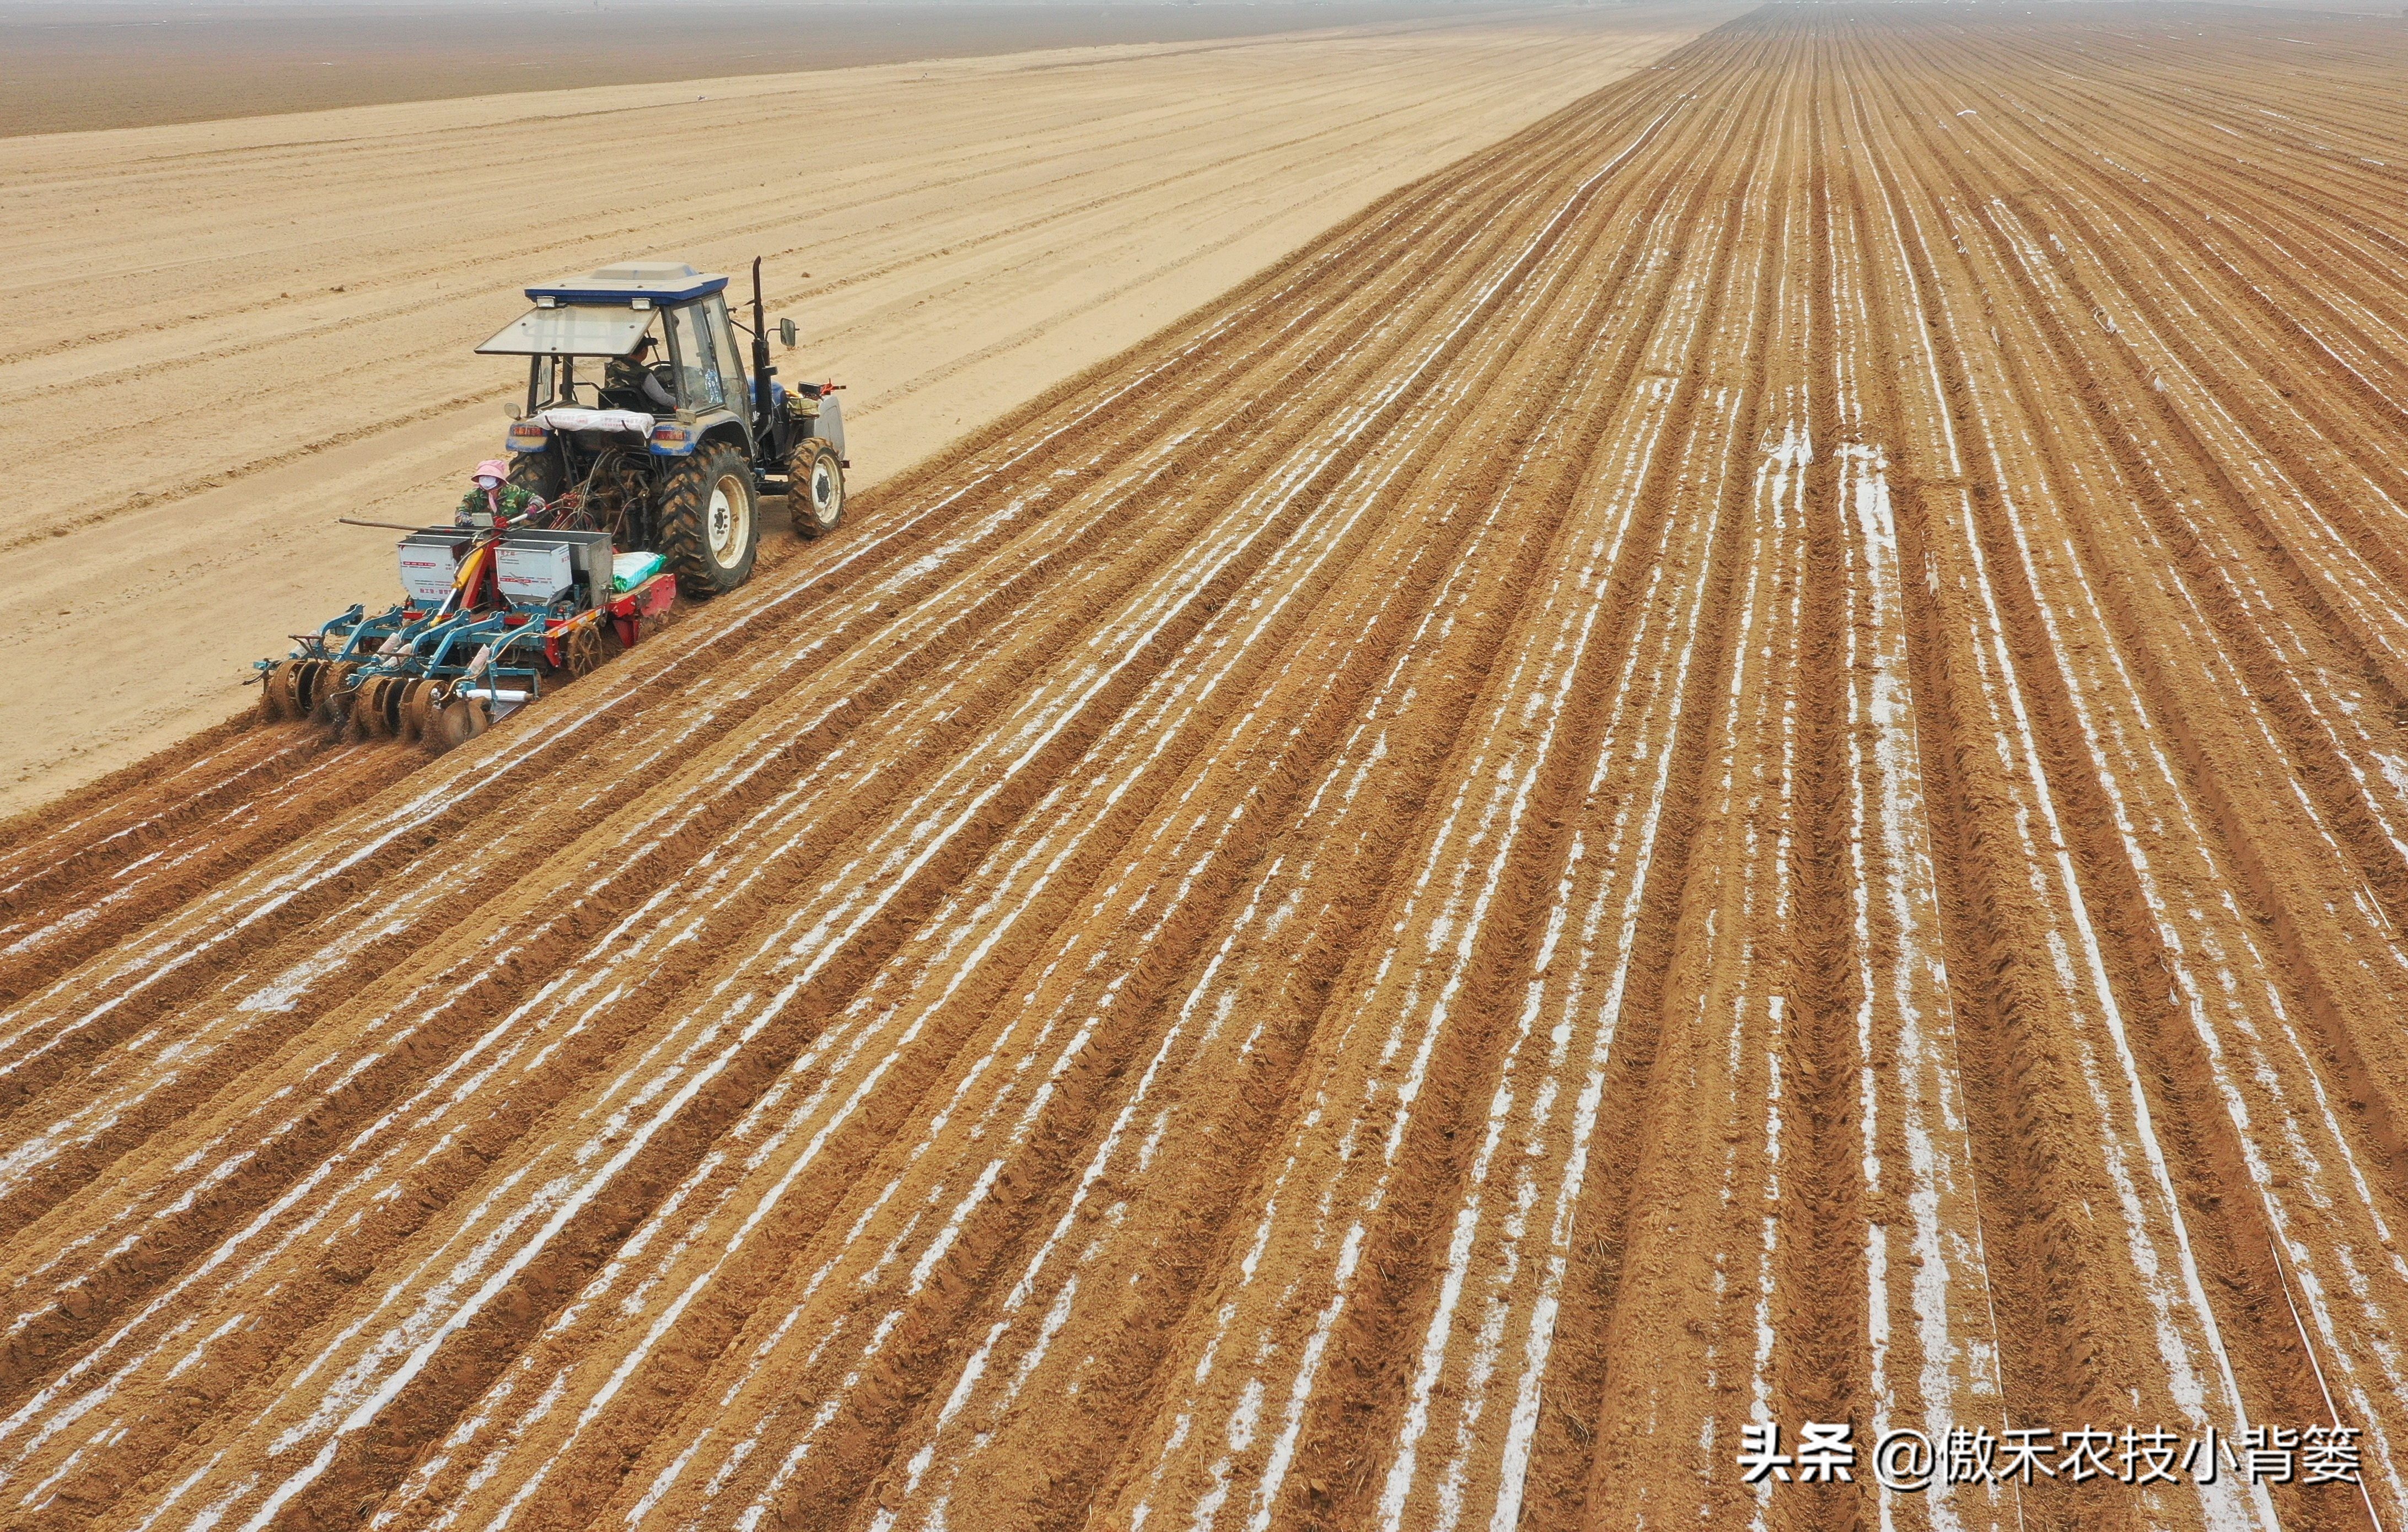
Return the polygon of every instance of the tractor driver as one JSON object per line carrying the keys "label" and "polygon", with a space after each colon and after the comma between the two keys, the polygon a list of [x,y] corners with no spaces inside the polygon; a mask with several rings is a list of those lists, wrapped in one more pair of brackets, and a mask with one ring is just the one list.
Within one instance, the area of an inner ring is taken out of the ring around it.
{"label": "tractor driver", "polygon": [[503,520],[517,520],[541,505],[528,489],[508,482],[508,465],[500,460],[488,460],[476,465],[471,487],[464,495],[455,512],[455,524],[463,526],[494,524]]}
{"label": "tractor driver", "polygon": [[604,391],[606,404],[622,403],[623,408],[649,408],[654,412],[675,412],[675,399],[652,368],[656,338],[648,333],[626,356],[610,359],[605,365]]}

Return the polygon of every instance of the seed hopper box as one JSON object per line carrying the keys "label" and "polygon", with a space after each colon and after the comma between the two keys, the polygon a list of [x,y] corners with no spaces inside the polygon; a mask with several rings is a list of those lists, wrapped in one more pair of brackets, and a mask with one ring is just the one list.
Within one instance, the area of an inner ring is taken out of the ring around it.
{"label": "seed hopper box", "polygon": [[461,558],[469,544],[465,537],[456,533],[431,531],[412,534],[401,540],[398,550],[398,569],[401,584],[410,602],[423,607],[439,607],[450,597]]}
{"label": "seed hopper box", "polygon": [[504,597],[515,605],[547,605],[581,592],[580,609],[606,606],[611,595],[612,544],[607,533],[566,531],[507,532],[496,546],[496,579]]}

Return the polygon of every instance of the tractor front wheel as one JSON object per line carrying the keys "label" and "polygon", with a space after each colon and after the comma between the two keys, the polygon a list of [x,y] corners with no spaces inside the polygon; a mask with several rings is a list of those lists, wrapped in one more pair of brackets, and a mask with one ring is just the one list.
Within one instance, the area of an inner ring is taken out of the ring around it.
{"label": "tractor front wheel", "polygon": [[659,551],[677,577],[680,591],[691,596],[712,596],[739,587],[749,577],[757,552],[758,526],[751,466],[738,451],[724,442],[709,443],[670,469],[659,501]]}
{"label": "tractor front wheel", "polygon": [[811,437],[795,450],[787,499],[793,529],[798,537],[811,540],[835,530],[841,521],[845,499],[842,463],[834,446],[823,439]]}

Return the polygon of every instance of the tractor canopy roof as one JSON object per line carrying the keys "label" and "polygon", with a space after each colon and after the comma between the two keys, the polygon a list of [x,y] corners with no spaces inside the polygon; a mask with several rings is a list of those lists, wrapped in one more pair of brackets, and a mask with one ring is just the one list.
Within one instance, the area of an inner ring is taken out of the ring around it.
{"label": "tractor canopy roof", "polygon": [[628,303],[648,298],[653,305],[671,304],[698,298],[724,289],[730,280],[726,276],[699,272],[685,263],[635,262],[606,266],[583,277],[567,278],[524,290],[528,297],[539,301],[548,297],[559,302],[587,304]]}
{"label": "tractor canopy roof", "polygon": [[698,272],[684,263],[625,263],[524,290],[538,306],[476,349],[482,354],[624,356],[632,351],[660,309],[716,294],[728,285],[727,276]]}

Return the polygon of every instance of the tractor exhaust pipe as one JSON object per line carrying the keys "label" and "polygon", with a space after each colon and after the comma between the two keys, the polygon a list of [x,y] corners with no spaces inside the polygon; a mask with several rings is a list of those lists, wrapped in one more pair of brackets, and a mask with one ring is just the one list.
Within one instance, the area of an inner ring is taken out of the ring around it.
{"label": "tractor exhaust pipe", "polygon": [[771,418],[771,355],[767,336],[761,277],[762,259],[756,256],[752,264],[752,348],[756,445],[774,441],[775,422]]}

